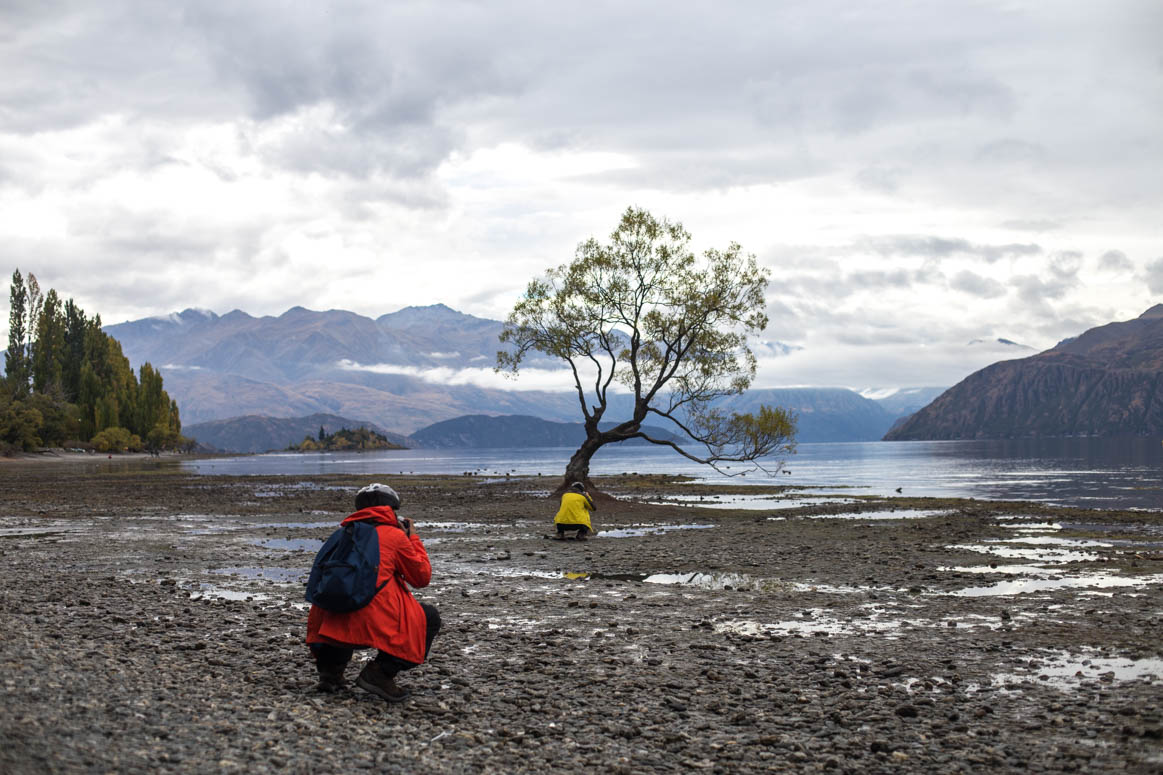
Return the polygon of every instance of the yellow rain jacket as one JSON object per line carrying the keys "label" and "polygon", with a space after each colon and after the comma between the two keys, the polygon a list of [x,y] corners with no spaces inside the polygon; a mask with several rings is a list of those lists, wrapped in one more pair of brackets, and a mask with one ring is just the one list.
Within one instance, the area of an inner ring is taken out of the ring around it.
{"label": "yellow rain jacket", "polygon": [[562,496],[559,510],[553,522],[570,525],[583,525],[592,532],[592,527],[590,521],[589,512],[595,510],[594,502],[587,496],[576,492],[566,492]]}

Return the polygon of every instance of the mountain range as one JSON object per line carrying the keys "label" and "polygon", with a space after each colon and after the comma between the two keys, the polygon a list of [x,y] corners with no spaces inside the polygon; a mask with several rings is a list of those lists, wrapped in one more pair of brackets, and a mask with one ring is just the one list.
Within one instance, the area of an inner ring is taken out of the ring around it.
{"label": "mountain range", "polygon": [[[410,436],[435,423],[466,416],[531,416],[562,424],[580,420],[576,394],[567,391],[484,388],[496,358],[503,323],[467,315],[440,304],[423,307],[409,307],[374,319],[339,310],[318,312],[296,307],[278,316],[254,317],[238,310],[222,315],[199,309],[107,326],[135,367],[148,361],[163,372],[166,390],[179,404],[184,426],[229,442],[229,446],[206,441],[221,448],[242,449],[265,444],[284,449],[289,428],[265,429],[255,417],[303,420],[300,426],[315,434],[318,414],[367,425],[378,432]],[[920,388],[874,399],[841,388],[798,388],[794,389],[754,389],[726,403],[733,409],[752,412],[760,403],[781,405],[799,414],[800,441],[859,441],[879,439],[899,417],[917,410],[942,389]],[[535,355],[522,368],[560,369],[561,363]],[[628,396],[615,396],[609,416],[614,420],[628,411]],[[247,418],[233,437],[219,421]],[[245,432],[256,434],[254,445],[243,444]]]}
{"label": "mountain range", "polygon": [[[415,433],[411,440],[418,446],[444,448],[491,448],[578,447],[586,437],[583,423],[562,423],[546,421],[536,417],[515,415],[500,416],[468,415],[433,424]],[[677,438],[664,429],[645,425],[642,429],[656,439],[664,440]],[[614,423],[601,423],[601,429],[613,428]],[[625,443],[650,443],[640,440],[631,440]]]}
{"label": "mountain range", "polygon": [[894,440],[1000,438],[1028,438],[1050,436],[1114,436],[1163,434],[1163,304],[1155,305],[1135,319],[1096,327],[1031,357],[995,363],[970,375],[890,431],[885,439]]}
{"label": "mountain range", "polygon": [[355,429],[364,427],[383,436],[393,443],[403,447],[415,446],[414,441],[406,436],[386,430],[373,423],[346,418],[330,414],[318,413],[303,417],[283,418],[253,415],[197,423],[183,427],[182,434],[195,440],[205,447],[221,451],[249,453],[256,453],[287,449],[290,445],[300,443],[305,437],[318,438],[318,429],[323,428],[327,435],[343,429]]}

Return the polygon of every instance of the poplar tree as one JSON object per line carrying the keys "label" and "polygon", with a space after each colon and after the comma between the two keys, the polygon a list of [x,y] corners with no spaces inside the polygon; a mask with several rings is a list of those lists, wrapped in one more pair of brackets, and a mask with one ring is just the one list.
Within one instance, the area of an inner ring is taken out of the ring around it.
{"label": "poplar tree", "polygon": [[26,353],[27,297],[27,288],[18,268],[13,274],[10,289],[9,336],[5,362],[6,380],[9,392],[17,399],[27,394],[29,377]]}
{"label": "poplar tree", "polygon": [[58,295],[54,289],[50,289],[45,296],[37,318],[35,346],[31,367],[33,390],[38,393],[63,392],[62,375],[63,361],[66,355],[65,342],[65,320]]}
{"label": "poplar tree", "polygon": [[139,382],[117,340],[103,332],[99,315],[90,318],[70,299],[63,303],[54,288],[43,294],[34,274],[25,279],[16,270],[10,288],[9,339],[5,362],[7,390],[0,393],[0,451],[77,441],[102,439],[98,446],[111,449],[140,448],[140,438],[147,438],[152,449],[175,448],[187,442],[180,436],[181,424],[177,405],[164,390],[162,375],[148,363],[141,365]]}

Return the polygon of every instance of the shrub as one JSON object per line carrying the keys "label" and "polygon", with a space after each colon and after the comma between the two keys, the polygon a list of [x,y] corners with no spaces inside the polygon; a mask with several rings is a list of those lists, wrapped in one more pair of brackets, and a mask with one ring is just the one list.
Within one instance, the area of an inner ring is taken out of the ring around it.
{"label": "shrub", "polygon": [[109,427],[96,434],[91,441],[98,452],[137,452],[142,450],[143,446],[140,437],[121,427]]}

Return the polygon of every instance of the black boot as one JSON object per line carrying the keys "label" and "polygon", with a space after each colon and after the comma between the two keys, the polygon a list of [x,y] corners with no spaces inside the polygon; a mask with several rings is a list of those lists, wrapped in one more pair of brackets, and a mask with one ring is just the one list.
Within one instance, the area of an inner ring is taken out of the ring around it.
{"label": "black boot", "polygon": [[326,693],[335,693],[345,688],[344,669],[344,665],[327,665],[317,664],[317,668],[319,679],[314,691]]}
{"label": "black boot", "polygon": [[372,660],[367,663],[357,678],[356,683],[359,687],[390,702],[400,702],[404,700],[410,695],[409,691],[398,686],[394,680],[395,672],[387,669],[376,660]]}

